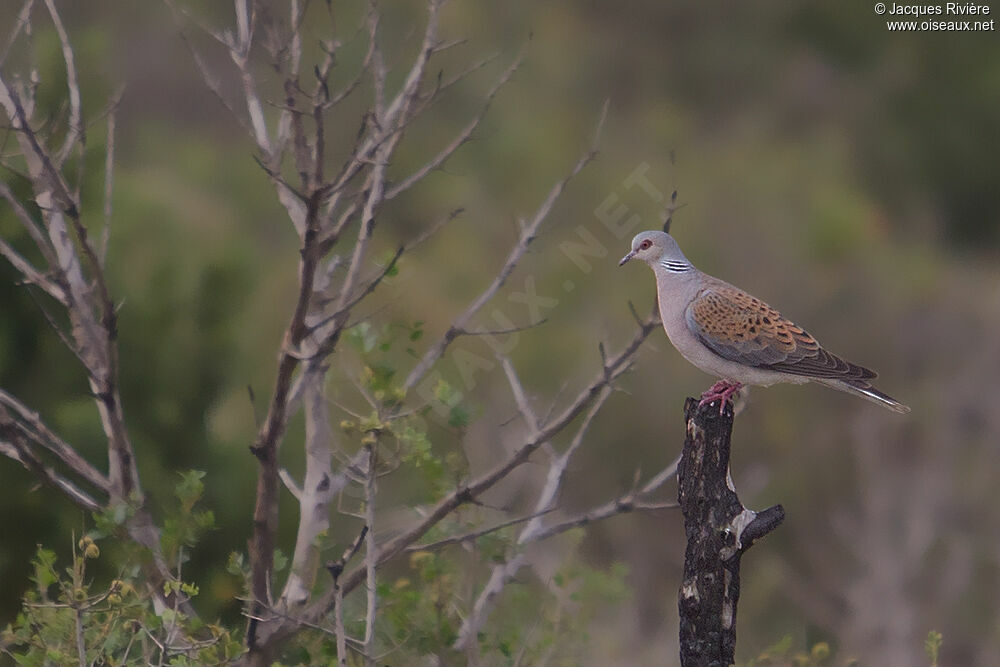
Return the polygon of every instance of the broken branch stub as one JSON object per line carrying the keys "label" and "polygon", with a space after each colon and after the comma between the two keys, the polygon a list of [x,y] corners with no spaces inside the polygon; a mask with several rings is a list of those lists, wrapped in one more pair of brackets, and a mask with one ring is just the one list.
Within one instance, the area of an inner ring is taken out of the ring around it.
{"label": "broken branch stub", "polygon": [[683,578],[678,601],[680,620],[680,656],[683,667],[702,667],[728,665],[734,662],[736,617],[740,586],[740,559],[753,543],[776,528],[784,518],[784,511],[780,504],[758,513],[744,507],[735,490],[729,470],[730,444],[734,415],[729,404],[721,414],[713,402],[700,408],[696,399],[688,398],[685,405],[686,437],[678,471],[678,498],[684,518],[686,546]]}

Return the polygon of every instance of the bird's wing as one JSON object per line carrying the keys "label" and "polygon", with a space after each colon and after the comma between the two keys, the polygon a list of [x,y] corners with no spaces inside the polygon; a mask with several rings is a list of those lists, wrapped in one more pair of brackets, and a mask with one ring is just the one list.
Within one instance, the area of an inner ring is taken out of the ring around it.
{"label": "bird's wing", "polygon": [[749,366],[809,377],[836,379],[869,379],[877,376],[874,371],[852,364],[823,349],[811,335],[764,302],[732,286],[719,281],[701,290],[687,308],[685,315],[688,327],[707,347],[723,358]]}

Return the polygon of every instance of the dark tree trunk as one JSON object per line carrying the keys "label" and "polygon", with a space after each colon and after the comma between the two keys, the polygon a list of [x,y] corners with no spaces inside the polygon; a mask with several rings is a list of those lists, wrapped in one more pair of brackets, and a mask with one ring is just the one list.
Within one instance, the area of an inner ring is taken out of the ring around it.
{"label": "dark tree trunk", "polygon": [[745,508],[735,492],[729,472],[730,442],[734,416],[730,405],[720,416],[717,402],[699,408],[697,399],[688,398],[685,405],[686,437],[678,471],[678,498],[683,515],[687,543],[683,577],[679,597],[681,663],[683,667],[729,666],[734,662],[736,615],[740,586],[740,560],[743,553],[757,540],[776,528],[784,518],[784,509],[778,505],[758,513]]}

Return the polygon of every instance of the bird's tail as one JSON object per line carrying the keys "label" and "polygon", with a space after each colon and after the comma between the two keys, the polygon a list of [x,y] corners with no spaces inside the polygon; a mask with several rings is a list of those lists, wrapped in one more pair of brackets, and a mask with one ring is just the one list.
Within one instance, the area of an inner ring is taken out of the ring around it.
{"label": "bird's tail", "polygon": [[839,390],[855,394],[895,412],[904,414],[910,412],[910,408],[884,393],[876,389],[868,381],[857,379],[817,380]]}

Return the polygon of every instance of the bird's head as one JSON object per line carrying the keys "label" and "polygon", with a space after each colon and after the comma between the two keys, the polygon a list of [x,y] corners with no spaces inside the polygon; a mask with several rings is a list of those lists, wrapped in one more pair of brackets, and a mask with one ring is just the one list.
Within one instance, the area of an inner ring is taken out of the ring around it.
{"label": "bird's head", "polygon": [[621,266],[634,258],[642,261],[653,267],[658,264],[691,268],[690,264],[683,254],[675,240],[669,234],[659,231],[646,231],[638,234],[632,239],[631,251],[623,257],[619,264]]}

